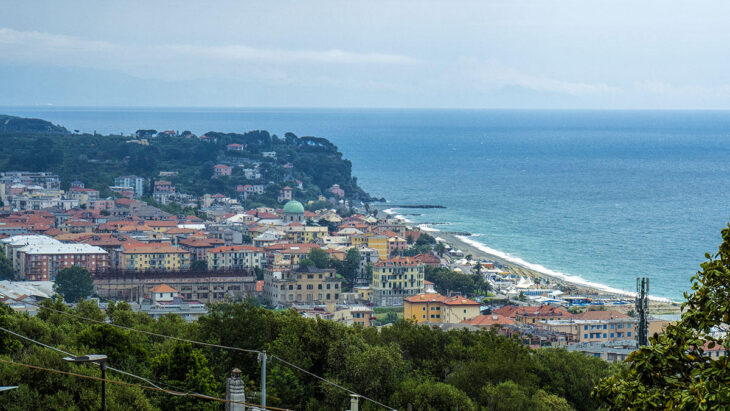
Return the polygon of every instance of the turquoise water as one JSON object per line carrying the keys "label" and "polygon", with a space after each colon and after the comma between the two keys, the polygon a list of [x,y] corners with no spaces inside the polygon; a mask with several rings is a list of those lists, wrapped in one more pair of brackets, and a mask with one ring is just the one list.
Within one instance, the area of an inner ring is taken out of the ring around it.
{"label": "turquoise water", "polygon": [[424,203],[445,205],[447,209],[395,210],[423,215],[406,217],[415,222],[440,222],[436,229],[477,233],[475,240],[497,250],[559,272],[625,290],[633,290],[635,277],[643,274],[652,278],[652,295],[680,300],[706,251],[716,251],[722,229],[730,219],[730,112],[680,111],[564,111],[456,110],[150,109],[4,108],[1,113],[44,118],[72,129],[103,133],[129,133],[139,128],[190,130],[194,132],[264,129],[280,135],[289,130],[298,135],[313,135],[330,138],[351,161],[360,185],[374,195],[386,197],[391,203]]}

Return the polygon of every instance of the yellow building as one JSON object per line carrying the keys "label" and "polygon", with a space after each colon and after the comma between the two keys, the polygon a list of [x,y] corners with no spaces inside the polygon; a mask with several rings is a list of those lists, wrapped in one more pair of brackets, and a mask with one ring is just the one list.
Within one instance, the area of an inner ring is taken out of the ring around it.
{"label": "yellow building", "polygon": [[172,271],[189,269],[191,257],[190,253],[180,248],[172,246],[168,244],[136,244],[129,247],[125,247],[120,254],[120,268],[127,270],[138,271],[157,270]]}
{"label": "yellow building", "polygon": [[[384,260],[388,259],[388,237],[379,235],[375,235],[367,238],[367,247],[378,251],[378,256],[380,260]],[[353,242],[353,246],[356,246],[354,240]]]}
{"label": "yellow building", "polygon": [[409,297],[403,300],[404,319],[414,321],[417,323],[448,323],[453,324],[460,323],[465,320],[468,320],[480,315],[480,305],[478,302],[459,296],[446,297],[439,294],[424,293]]}
{"label": "yellow building", "polygon": [[373,293],[371,298],[373,303],[378,306],[396,306],[402,304],[404,298],[417,295],[424,292],[424,266],[420,261],[410,258],[404,257],[385,260],[380,260],[373,264],[373,274],[372,285]]}

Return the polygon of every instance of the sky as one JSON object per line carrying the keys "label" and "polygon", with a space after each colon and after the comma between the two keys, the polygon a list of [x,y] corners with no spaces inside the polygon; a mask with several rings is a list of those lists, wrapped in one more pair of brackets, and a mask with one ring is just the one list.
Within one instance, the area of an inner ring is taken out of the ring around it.
{"label": "sky", "polygon": [[317,1],[133,1],[50,1],[0,0],[0,106],[63,106],[325,107],[619,109],[730,109],[730,3],[726,1],[521,0]]}

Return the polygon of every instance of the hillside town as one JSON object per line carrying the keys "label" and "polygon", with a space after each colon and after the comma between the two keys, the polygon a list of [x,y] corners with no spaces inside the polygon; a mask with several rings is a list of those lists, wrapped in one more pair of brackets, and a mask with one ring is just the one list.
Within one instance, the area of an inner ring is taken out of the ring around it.
{"label": "hillside town", "polygon": [[[13,280],[0,283],[3,301],[17,310],[34,312],[37,302],[54,295],[52,284],[59,272],[69,267],[84,267],[93,278],[95,297],[103,301],[127,301],[137,310],[156,317],[174,313],[190,321],[208,313],[207,304],[252,298],[273,309],[293,308],[303,316],[369,327],[386,325],[399,318],[449,329],[497,329],[499,333],[515,337],[530,347],[561,346],[612,361],[622,360],[636,348],[636,319],[631,317],[631,300],[619,297],[585,297],[558,283],[538,282],[499,262],[476,259],[400,219],[368,208],[343,208],[341,188],[332,186],[329,198],[319,199],[332,207],[309,212],[293,195],[291,189],[281,191],[281,207],[244,208],[246,193],[257,188],[243,187],[240,199],[208,194],[201,197],[198,215],[174,215],[140,200],[146,189],[151,189],[157,202],[164,204],[181,198],[172,185],[163,179],[151,182],[137,176],[119,176],[111,189],[115,197],[99,198],[99,191],[85,188],[83,182],[75,181],[67,191],[61,190],[59,176],[44,172],[5,172],[0,175],[1,200],[5,205],[0,213],[0,245],[14,272]],[[661,333],[668,321],[653,319],[649,325],[650,334]],[[477,279],[481,287],[451,286],[463,279]],[[429,275],[442,281],[427,281]]]}

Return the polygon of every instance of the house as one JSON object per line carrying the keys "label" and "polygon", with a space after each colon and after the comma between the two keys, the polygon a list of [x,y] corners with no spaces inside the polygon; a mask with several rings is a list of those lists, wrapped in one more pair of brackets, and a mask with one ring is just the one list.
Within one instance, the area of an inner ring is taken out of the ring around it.
{"label": "house", "polygon": [[340,188],[339,184],[334,184],[327,190],[331,193],[338,197],[342,198],[346,195],[345,194],[344,190]]}
{"label": "house", "polygon": [[480,303],[461,296],[446,297],[440,294],[424,293],[412,296],[403,299],[403,305],[404,319],[415,321],[417,323],[445,323],[456,324],[473,318],[480,315]]}
{"label": "house", "polygon": [[214,176],[218,177],[227,176],[231,176],[232,171],[232,167],[222,164],[217,164],[213,166]]}
{"label": "house", "polygon": [[169,314],[178,315],[188,321],[193,321],[206,314],[207,310],[204,304],[198,301],[184,301],[177,290],[165,284],[162,284],[151,288],[151,303],[145,302],[141,304],[140,310],[146,313],[155,319]]}
{"label": "house", "polygon": [[564,320],[573,318],[573,315],[563,308],[549,305],[542,305],[538,307],[521,307],[515,311],[514,316],[517,324],[535,324],[542,321],[555,320]]}
{"label": "house", "polygon": [[292,199],[292,188],[291,188],[287,186],[280,190],[279,194],[277,198],[278,202],[291,201]]}
{"label": "house", "polygon": [[229,151],[242,152],[244,151],[244,146],[241,144],[233,143],[226,145],[226,149]]}

